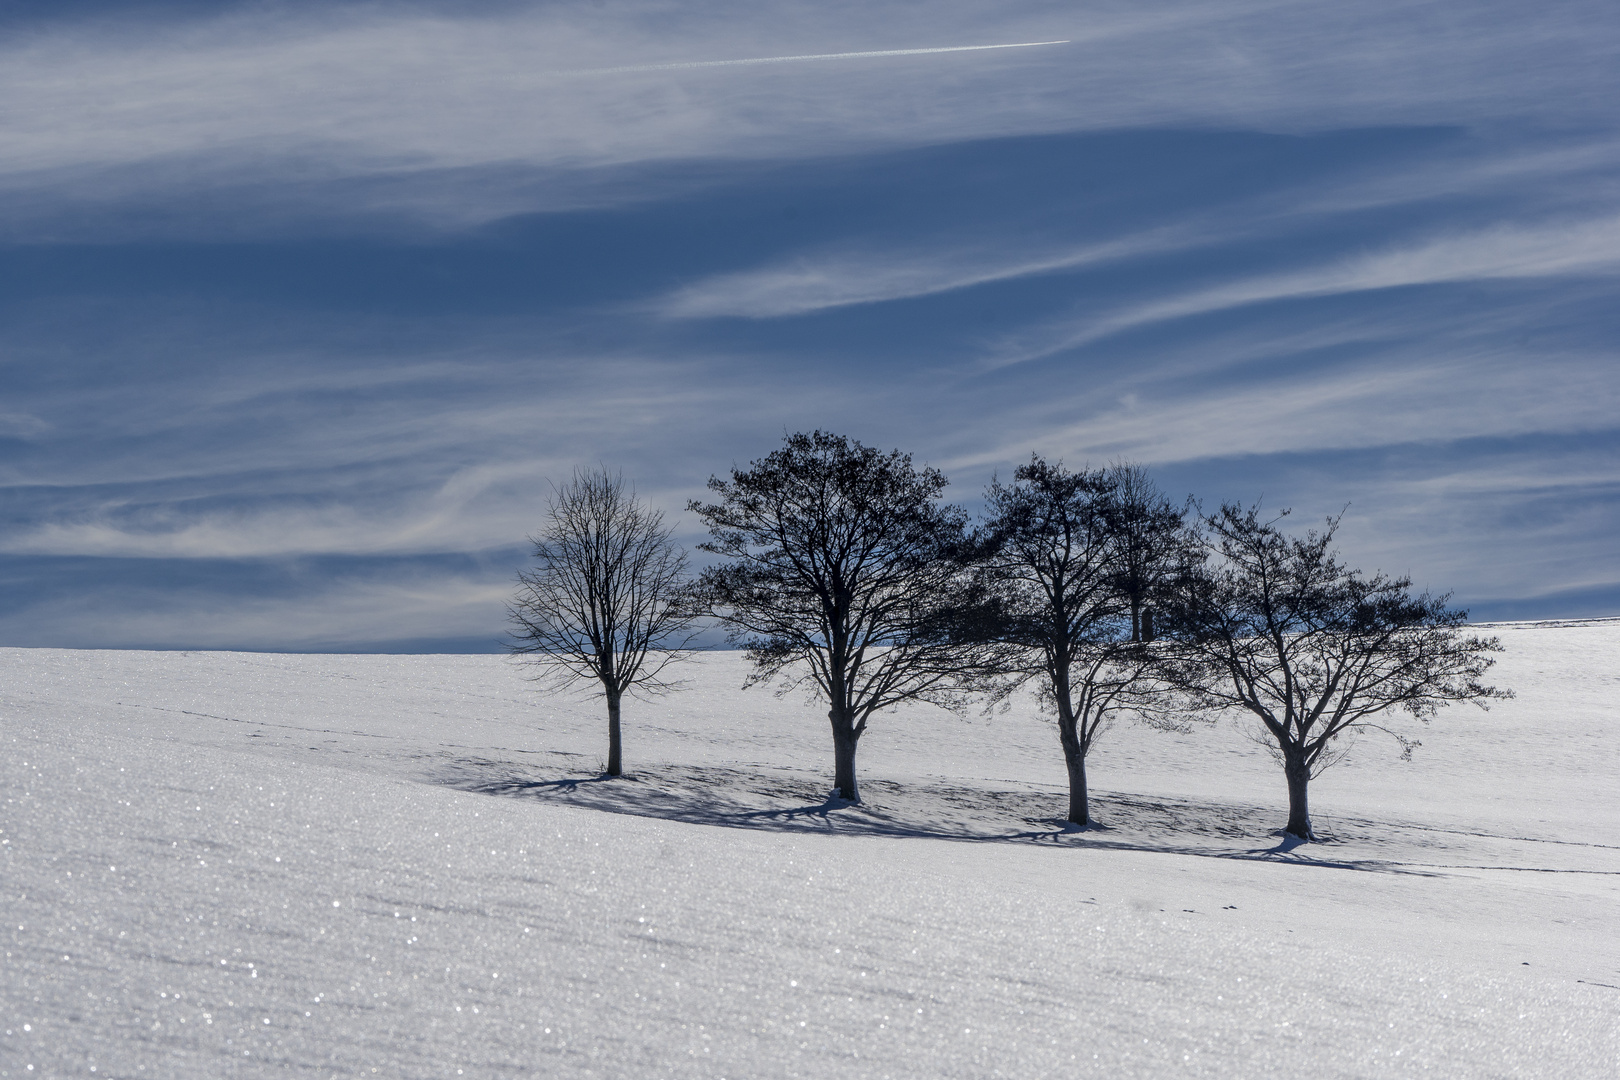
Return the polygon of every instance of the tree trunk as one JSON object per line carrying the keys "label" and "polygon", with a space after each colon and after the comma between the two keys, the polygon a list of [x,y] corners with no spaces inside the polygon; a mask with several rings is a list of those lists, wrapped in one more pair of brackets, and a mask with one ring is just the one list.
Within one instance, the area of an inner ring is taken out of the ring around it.
{"label": "tree trunk", "polygon": [[622,776],[621,717],[621,692],[613,689],[607,690],[609,748],[606,775],[611,776]]}
{"label": "tree trunk", "polygon": [[1068,821],[1076,825],[1085,826],[1089,824],[1089,814],[1088,793],[1084,754],[1076,749],[1073,753],[1065,746],[1065,754],[1070,790]]}
{"label": "tree trunk", "polygon": [[852,803],[860,803],[856,779],[855,760],[858,737],[851,717],[835,706],[828,714],[832,727],[835,755],[835,789],[837,797]]}
{"label": "tree trunk", "polygon": [[1085,753],[1077,733],[1077,723],[1071,707],[1060,699],[1058,723],[1060,738],[1069,780],[1069,808],[1067,820],[1074,824],[1084,826],[1089,824],[1089,808],[1088,791],[1085,767]]}
{"label": "tree trunk", "polygon": [[1308,804],[1309,767],[1302,750],[1284,750],[1284,763],[1288,786],[1290,808],[1288,821],[1285,832],[1302,840],[1309,841],[1314,840],[1311,828]]}

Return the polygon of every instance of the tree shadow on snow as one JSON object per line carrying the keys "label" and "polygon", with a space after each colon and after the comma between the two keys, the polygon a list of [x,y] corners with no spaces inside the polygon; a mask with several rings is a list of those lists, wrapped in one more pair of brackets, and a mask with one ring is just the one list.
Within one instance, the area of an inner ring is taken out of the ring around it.
{"label": "tree shadow on snow", "polygon": [[[948,784],[905,784],[876,778],[864,784],[861,804],[829,796],[823,783],[795,771],[761,766],[756,769],[662,765],[613,778],[602,774],[559,776],[522,763],[462,757],[441,764],[426,779],[459,790],[709,826],[768,831],[1089,847],[1272,862],[1369,872],[1438,876],[1434,868],[1418,870],[1388,860],[1331,858],[1343,835],[1306,845],[1275,829],[1276,809],[1099,791],[1092,799],[1096,821],[1081,827],[1053,814],[1067,796],[1052,792],[999,790]],[[1347,828],[1376,840],[1375,830],[1391,826],[1357,822]],[[1273,846],[1254,846],[1257,837],[1279,837]]]}

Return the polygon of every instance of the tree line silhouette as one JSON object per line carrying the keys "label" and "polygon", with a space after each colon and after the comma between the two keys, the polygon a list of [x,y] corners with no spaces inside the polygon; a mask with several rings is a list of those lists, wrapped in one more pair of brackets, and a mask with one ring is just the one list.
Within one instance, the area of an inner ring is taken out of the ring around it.
{"label": "tree line silhouette", "polygon": [[1443,704],[1511,696],[1480,681],[1501,645],[1466,631],[1466,612],[1448,606],[1449,596],[1413,595],[1411,580],[1348,569],[1331,546],[1340,518],[1302,534],[1284,533],[1281,513],[1227,503],[1208,515],[1192,500],[1178,506],[1161,494],[1146,469],[1130,464],[1074,471],[1035,455],[1006,482],[992,480],[978,521],[942,498],[947,478],[898,450],[885,453],[839,435],[818,431],[788,435],[781,449],[707,483],[711,500],[688,504],[710,532],[700,549],[717,559],[695,576],[660,511],[643,504],[617,473],[584,469],[556,490],[512,604],[513,648],[556,686],[594,679],[606,699],[609,723],[608,776],[622,774],[621,700],[627,692],[662,693],[678,687],[666,674],[708,620],[719,624],[753,664],[747,683],[809,688],[829,706],[836,798],[859,803],[855,752],[875,713],[904,702],[923,701],[958,711],[976,700],[991,706],[1030,686],[1055,718],[1069,781],[1068,821],[1090,824],[1086,760],[1097,736],[1125,715],[1166,729],[1235,711],[1257,719],[1284,771],[1289,797],[1288,835],[1310,841],[1309,781],[1340,756],[1343,735],[1359,727],[1387,731],[1408,758],[1417,741],[1389,726],[1392,711],[1427,720]]}

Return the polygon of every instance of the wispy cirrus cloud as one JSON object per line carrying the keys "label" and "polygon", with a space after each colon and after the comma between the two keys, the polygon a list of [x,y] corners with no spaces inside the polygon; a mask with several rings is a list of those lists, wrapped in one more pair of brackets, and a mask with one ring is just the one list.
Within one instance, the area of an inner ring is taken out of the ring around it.
{"label": "wispy cirrus cloud", "polygon": [[1481,437],[1506,438],[1540,432],[1604,431],[1620,409],[1620,387],[1587,355],[1543,357],[1526,366],[1514,352],[1474,342],[1437,357],[1395,348],[1379,359],[1336,370],[1304,370],[1288,379],[1231,379],[1221,387],[1187,386],[1175,378],[1139,381],[1118,379],[1093,393],[1030,404],[1008,428],[1017,435],[947,459],[953,469],[977,469],[1026,457],[1030,447],[1077,462],[1125,458],[1153,465],[1217,458],[1359,449],[1412,442],[1446,443]]}
{"label": "wispy cirrus cloud", "polygon": [[1327,264],[1291,271],[1258,275],[1126,306],[1113,312],[1040,328],[997,347],[985,364],[996,367],[1042,359],[1131,330],[1165,322],[1262,304],[1406,287],[1489,280],[1620,273],[1620,216],[1536,226],[1507,225],[1341,258]]}
{"label": "wispy cirrus cloud", "polygon": [[0,552],[18,555],[92,556],[125,558],[218,559],[278,558],[340,554],[360,556],[424,554],[445,551],[476,551],[521,543],[550,476],[565,475],[571,463],[555,458],[485,463],[453,471],[445,480],[424,490],[376,492],[365,498],[350,491],[288,496],[265,491],[250,505],[231,505],[236,500],[199,498],[194,488],[185,498],[142,500],[128,492],[119,497],[77,500],[84,508],[6,535],[0,542]]}
{"label": "wispy cirrus cloud", "polygon": [[[34,411],[9,418],[27,453],[0,445],[0,493],[14,522],[0,533],[0,555],[168,560],[275,559],[332,556],[384,558],[510,549],[539,526],[551,487],[582,465],[624,465],[640,493],[678,522],[686,499],[700,495],[707,473],[726,464],[703,440],[669,446],[669,431],[701,431],[718,440],[734,429],[779,431],[831,410],[837,391],[808,384],[766,402],[747,374],[718,360],[534,350],[532,326],[460,325],[448,344],[441,329],[415,326],[410,351],[355,346],[384,328],[366,320],[324,319],[291,335],[224,337],[222,327],[275,317],[226,307],[208,313],[186,303],[163,334],[148,323],[150,342],[69,342],[75,363],[91,370],[108,361],[99,378],[55,379],[23,393]],[[0,330],[0,353],[14,374],[49,362],[23,349],[44,337],[53,355],[63,335],[61,324],[36,317]]]}
{"label": "wispy cirrus cloud", "polygon": [[[799,128],[819,103],[791,101],[798,90],[841,99],[887,81],[1003,79],[1006,59],[1066,44],[1061,34],[1022,36],[1016,32],[1052,19],[1037,9],[986,20],[963,8],[943,8],[925,24],[890,11],[832,6],[809,10],[719,6],[676,14],[644,4],[515,6],[502,12],[460,16],[339,4],[323,10],[252,9],[210,18],[131,24],[61,19],[0,45],[0,93],[11,106],[3,116],[8,152],[3,174],[106,167],[194,155],[247,162],[284,158],[277,172],[332,177],[404,170],[526,162],[580,166],[718,152],[787,124]],[[1141,20],[1107,16],[1089,20],[1080,36],[1093,40],[1131,32]],[[955,64],[955,69],[918,69],[917,64]]]}
{"label": "wispy cirrus cloud", "polygon": [[[680,159],[793,157],[1006,135],[1177,125],[1319,130],[1328,127],[1536,118],[1566,125],[1608,125],[1620,65],[1601,5],[1490,3],[1460,19],[1444,0],[1339,6],[1267,2],[1214,5],[1178,0],[1105,8],[949,1],[924,7],[829,3],[713,4],[675,10],[652,4],[502,6],[472,15],[367,5],[247,8],[211,17],[102,22],[64,17],[14,32],[0,48],[0,186],[36,220],[52,204],[138,200],[160,191],[263,187],[298,205],[393,210],[428,219],[474,222],[524,206],[546,209],[553,185],[459,182],[446,191],[444,170],[573,170]],[[1066,41],[1046,48],[984,46]]]}
{"label": "wispy cirrus cloud", "polygon": [[[1136,259],[1194,252],[1223,244],[1253,243],[1306,230],[1331,231],[1352,217],[1460,198],[1501,205],[1504,212],[1532,223],[1502,222],[1455,227],[1450,235],[1401,243],[1386,241],[1386,252],[1355,251],[1317,270],[1267,276],[1250,273],[1231,290],[1165,300],[1168,311],[1181,304],[1229,306],[1245,292],[1320,295],[1436,280],[1460,280],[1456,262],[1477,268],[1480,278],[1582,272],[1602,264],[1614,223],[1606,218],[1569,223],[1538,224],[1533,220],[1615,201],[1607,178],[1620,164],[1620,143],[1600,139],[1592,144],[1515,147],[1513,152],[1463,139],[1438,157],[1347,169],[1348,175],[1281,184],[1278,189],[1186,209],[1172,222],[1119,235],[1075,239],[1062,244],[1030,234],[1028,225],[994,238],[961,239],[944,232],[922,248],[906,241],[883,246],[827,245],[759,266],[707,276],[681,286],[652,301],[652,311],[669,318],[736,317],[754,319],[797,316],[843,307],[928,296],[995,283],[1106,267]],[[1117,318],[1156,318],[1154,305],[1143,303]],[[1174,283],[1183,276],[1171,268],[1163,280]]]}
{"label": "wispy cirrus cloud", "polygon": [[[505,627],[498,615],[511,594],[511,573],[506,567],[447,567],[404,560],[353,568],[344,575],[315,574],[290,586],[260,592],[243,586],[177,589],[112,579],[95,581],[98,587],[71,597],[51,596],[0,611],[0,639],[40,646],[91,648],[210,648],[313,651],[386,649],[414,639],[428,650],[454,649],[491,652],[500,650]],[[125,602],[115,608],[107,603],[108,592],[117,592]]]}
{"label": "wispy cirrus cloud", "polygon": [[760,318],[800,315],[833,308],[933,295],[986,284],[1101,265],[1130,258],[1186,248],[1209,240],[1183,228],[1163,228],[1110,241],[1077,245],[1064,250],[1042,252],[994,250],[855,251],[802,255],[782,264],[709,277],[683,287],[655,302],[654,310],[673,318],[743,317]]}
{"label": "wispy cirrus cloud", "polygon": [[[673,518],[707,476],[770,451],[784,431],[825,427],[947,467],[963,500],[1034,449],[1075,462],[1131,455],[1190,489],[1328,507],[1375,499],[1431,576],[1489,597],[1601,581],[1620,501],[1522,480],[1560,438],[1610,461],[1617,436],[1613,359],[1620,11],[1602,0],[1488,1],[1461,11],[1454,0],[1051,3],[664,0],[128,5],[97,1],[0,13],[0,499],[0,631],[17,643],[60,642],[288,644],[499,631],[501,598],[552,480],[585,463],[617,466]],[[1462,552],[1471,527],[1516,577]],[[1472,471],[1459,467],[1504,440],[1516,447]],[[1474,511],[1439,523],[1430,508],[1472,500]],[[1490,289],[1409,287],[1490,280]]]}

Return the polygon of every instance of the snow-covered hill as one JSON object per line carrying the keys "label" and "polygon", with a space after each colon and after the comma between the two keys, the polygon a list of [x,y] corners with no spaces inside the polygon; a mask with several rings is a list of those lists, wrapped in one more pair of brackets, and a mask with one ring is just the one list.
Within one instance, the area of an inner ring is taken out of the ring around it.
{"label": "snow-covered hill", "polygon": [[626,707],[628,779],[595,779],[605,726],[597,703],[542,694],[505,658],[0,650],[0,945],[0,1076],[718,1076],[1614,1076],[1620,1067],[1620,622],[1506,627],[1497,680],[1519,696],[1487,713],[1453,708],[1431,724],[1412,763],[1372,737],[1312,788],[1318,823],[1332,841],[1288,850],[1276,834],[1284,816],[1281,770],[1234,722],[1176,735],[1123,726],[1107,735],[1092,763],[1102,829],[1076,833],[1061,826],[1063,775],[1053,729],[1028,710],[963,718],[921,708],[881,717],[860,749],[865,807],[827,806],[830,737],[815,705],[741,689],[742,657],[715,653],[693,664],[688,692]]}

